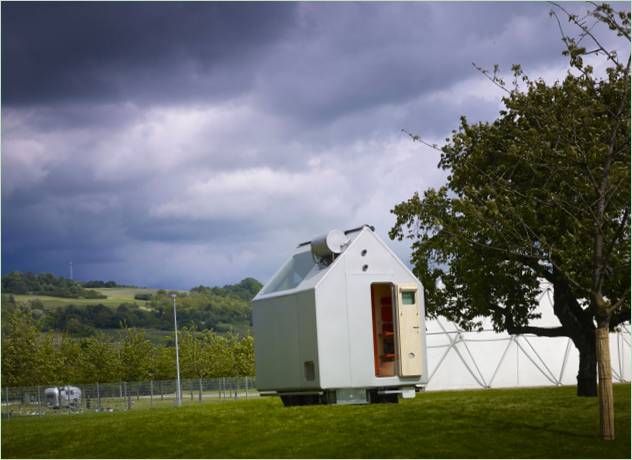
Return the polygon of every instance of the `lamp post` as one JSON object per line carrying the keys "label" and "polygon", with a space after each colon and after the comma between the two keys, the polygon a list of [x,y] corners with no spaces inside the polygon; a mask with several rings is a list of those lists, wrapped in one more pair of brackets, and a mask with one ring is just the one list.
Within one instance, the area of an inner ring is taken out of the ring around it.
{"label": "lamp post", "polygon": [[177,375],[176,384],[176,404],[178,407],[181,406],[181,385],[180,376],[179,357],[178,336],[178,332],[176,312],[176,294],[172,294],[173,304],[174,327],[175,331],[175,338],[176,360],[176,371]]}

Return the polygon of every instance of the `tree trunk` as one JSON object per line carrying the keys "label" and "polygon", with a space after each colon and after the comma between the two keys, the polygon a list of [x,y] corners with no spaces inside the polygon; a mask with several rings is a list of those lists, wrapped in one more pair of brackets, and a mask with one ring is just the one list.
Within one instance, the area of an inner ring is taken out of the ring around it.
{"label": "tree trunk", "polygon": [[577,396],[586,397],[597,397],[597,356],[595,346],[595,342],[594,331],[588,333],[583,335],[582,339],[574,342],[579,352],[579,368],[577,376]]}
{"label": "tree trunk", "polygon": [[588,352],[584,352],[580,351],[579,371],[577,377],[577,396],[584,397],[597,397],[597,386],[596,371],[597,363],[595,351],[592,350]]}
{"label": "tree trunk", "polygon": [[597,342],[596,346],[598,359],[599,381],[600,422],[601,426],[601,433],[604,440],[615,440],[613,399],[612,376],[609,343],[609,333],[608,322],[604,325],[600,325],[597,330]]}
{"label": "tree trunk", "polygon": [[553,308],[556,316],[579,352],[579,368],[577,376],[577,396],[593,397],[597,396],[597,358],[595,346],[595,328],[592,316],[589,312],[584,311],[579,304],[566,279],[554,267],[552,280],[554,289],[553,294],[554,303]]}

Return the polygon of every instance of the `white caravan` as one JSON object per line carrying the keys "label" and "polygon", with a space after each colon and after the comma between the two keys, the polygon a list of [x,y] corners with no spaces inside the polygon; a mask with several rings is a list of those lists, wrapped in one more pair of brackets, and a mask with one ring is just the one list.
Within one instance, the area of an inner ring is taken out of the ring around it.
{"label": "white caravan", "polygon": [[68,408],[71,409],[78,409],[81,404],[81,391],[78,387],[72,386],[65,386],[61,387],[45,388],[45,395],[47,406],[52,409]]}

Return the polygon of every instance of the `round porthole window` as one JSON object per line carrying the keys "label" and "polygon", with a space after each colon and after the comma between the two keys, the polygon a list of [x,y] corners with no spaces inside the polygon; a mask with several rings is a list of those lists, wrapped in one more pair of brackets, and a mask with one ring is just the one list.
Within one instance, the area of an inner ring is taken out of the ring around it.
{"label": "round porthole window", "polygon": [[366,248],[365,250],[364,248],[361,252],[361,256],[364,256],[362,257],[366,256],[367,252]]}
{"label": "round porthole window", "polygon": [[362,271],[365,271],[365,273],[368,269],[368,264],[367,266],[366,264],[362,266]]}

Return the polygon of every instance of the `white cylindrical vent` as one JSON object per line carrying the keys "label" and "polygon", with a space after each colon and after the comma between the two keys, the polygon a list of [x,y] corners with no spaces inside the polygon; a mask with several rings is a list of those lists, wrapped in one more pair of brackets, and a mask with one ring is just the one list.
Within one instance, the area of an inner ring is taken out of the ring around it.
{"label": "white cylindrical vent", "polygon": [[325,257],[341,253],[345,248],[349,241],[349,240],[342,230],[331,230],[326,235],[316,238],[310,242],[311,250],[314,255],[318,257]]}

